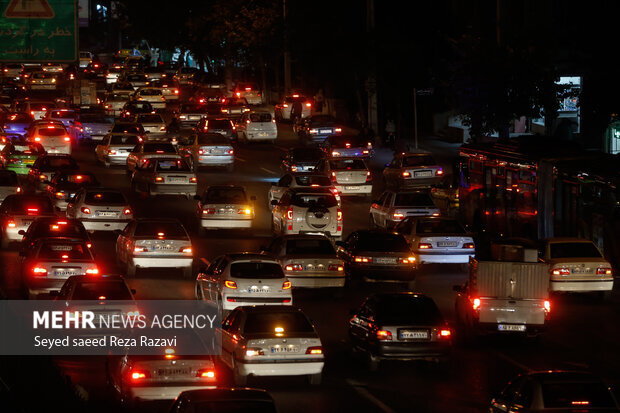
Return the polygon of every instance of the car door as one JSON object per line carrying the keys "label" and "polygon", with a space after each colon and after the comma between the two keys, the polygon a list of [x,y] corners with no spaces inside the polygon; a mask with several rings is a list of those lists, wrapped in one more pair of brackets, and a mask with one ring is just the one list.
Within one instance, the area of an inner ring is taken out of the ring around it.
{"label": "car door", "polygon": [[380,225],[381,221],[382,211],[382,206],[384,202],[387,195],[387,192],[383,192],[379,198],[371,205],[370,213],[375,224]]}
{"label": "car door", "polygon": [[385,179],[387,183],[391,183],[393,179],[398,179],[397,174],[400,170],[401,164],[401,158],[399,157],[395,157],[388,165],[384,170]]}
{"label": "car door", "polygon": [[269,194],[270,201],[274,200],[279,200],[284,192],[289,188],[292,182],[293,178],[290,174],[287,174],[282,177],[277,183],[270,188],[270,196]]}
{"label": "car door", "polygon": [[239,322],[235,323],[236,319],[240,318],[240,310],[235,309],[226,317],[222,323],[222,348],[221,359],[229,368],[233,368],[233,361],[234,355],[237,345],[238,338],[236,338],[238,330]]}
{"label": "car door", "polygon": [[375,312],[372,300],[367,300],[360,308],[350,322],[350,337],[353,345],[366,349],[368,348],[369,335],[373,328],[375,317]]}

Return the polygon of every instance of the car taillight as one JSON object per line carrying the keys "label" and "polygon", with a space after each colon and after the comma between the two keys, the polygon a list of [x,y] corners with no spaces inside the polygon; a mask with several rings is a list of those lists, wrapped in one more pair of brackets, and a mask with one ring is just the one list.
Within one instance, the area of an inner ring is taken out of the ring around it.
{"label": "car taillight", "polygon": [[164,180],[164,178],[159,176],[157,176],[156,178],[155,176],[155,181],[158,182],[163,182]]}
{"label": "car taillight", "polygon": [[342,211],[339,208],[337,211],[337,221],[342,221],[343,219]]}
{"label": "car taillight", "polygon": [[27,208],[27,214],[30,215],[38,215],[39,209],[37,208]]}
{"label": "car taillight", "polygon": [[598,275],[612,275],[612,273],[613,273],[611,268],[597,268],[596,273]]}
{"label": "car taillight", "polygon": [[264,351],[260,348],[253,348],[250,347],[246,348],[246,356],[248,357],[252,357],[262,355],[264,355]]}
{"label": "car taillight", "polygon": [[342,265],[334,264],[330,264],[328,268],[329,271],[336,271],[340,272],[344,271],[344,266]]}
{"label": "car taillight", "polygon": [[432,249],[432,244],[428,243],[419,243],[418,245],[418,249]]}
{"label": "car taillight", "polygon": [[81,210],[82,213],[87,214],[91,214],[91,212],[89,208],[87,207],[82,207]]}
{"label": "car taillight", "polygon": [[369,154],[369,150],[364,150],[361,152],[365,155],[368,155]]}
{"label": "car taillight", "polygon": [[341,152],[336,151],[332,151],[332,156],[335,157],[342,155],[339,153]]}
{"label": "car taillight", "polygon": [[401,258],[400,261],[401,264],[411,264],[415,263],[416,259],[415,257],[411,256],[412,257]]}
{"label": "car taillight", "polygon": [[341,133],[342,132],[342,128],[335,128],[335,132],[337,133]]}
{"label": "car taillight", "polygon": [[197,183],[197,178],[195,177],[190,177],[189,182],[192,183]]}
{"label": "car taillight", "polygon": [[130,375],[132,381],[141,381],[139,380],[150,378],[150,376],[149,372],[143,371],[132,371]]}
{"label": "car taillight", "polygon": [[99,274],[99,270],[96,268],[89,268],[91,269],[87,269],[86,272],[87,275],[97,275]]}
{"label": "car taillight", "polygon": [[237,287],[236,282],[227,280],[227,281],[224,282],[224,286],[227,288],[232,289],[237,289]]}
{"label": "car taillight", "polygon": [[366,182],[371,182],[372,180],[372,175],[370,171],[367,171]]}
{"label": "car taillight", "polygon": [[287,211],[287,219],[289,220],[293,220],[293,209],[291,208],[290,207]]}
{"label": "car taillight", "polygon": [[356,256],[355,255],[354,260],[357,263],[372,263],[372,257]]}
{"label": "car taillight", "polygon": [[56,192],[55,194],[55,198],[58,199],[64,199],[65,197],[65,193],[61,192]]}
{"label": "car taillight", "polygon": [[436,176],[440,176],[443,175],[443,170],[441,169],[437,169],[435,173]]}
{"label": "car taillight", "polygon": [[35,276],[44,276],[47,274],[47,270],[45,268],[39,267],[34,267],[32,271]]}
{"label": "car taillight", "polygon": [[300,264],[289,264],[285,266],[285,270],[288,271],[303,271],[303,266]]}
{"label": "car taillight", "polygon": [[70,137],[69,136],[65,136],[64,139],[65,142],[69,142],[70,141]]}
{"label": "car taillight", "polygon": [[376,332],[376,336],[379,341],[392,341],[392,333],[389,331],[383,330],[379,330]]}
{"label": "car taillight", "polygon": [[543,305],[544,310],[545,314],[545,318],[547,321],[550,317],[551,305],[549,300],[544,300]]}
{"label": "car taillight", "polygon": [[22,192],[22,188],[21,187],[17,187],[16,189],[16,193],[20,193]]}
{"label": "car taillight", "polygon": [[14,228],[16,227],[16,223],[12,220],[8,220],[6,224],[7,228]]}
{"label": "car taillight", "polygon": [[159,130],[162,131],[166,131],[166,127],[165,126],[161,126]]}
{"label": "car taillight", "polygon": [[404,215],[403,213],[402,213],[397,212],[393,213],[393,218],[396,220],[403,220],[405,216]]}
{"label": "car taillight", "polygon": [[438,339],[447,339],[451,338],[451,330],[447,329],[442,329],[438,331]]}
{"label": "car taillight", "polygon": [[411,177],[411,176],[410,172],[406,171],[405,171],[403,172],[402,173],[402,177],[407,178],[407,177]]}
{"label": "car taillight", "polygon": [[310,346],[312,347],[308,347],[306,351],[306,354],[310,354],[317,355],[323,354],[323,351],[321,346]]}
{"label": "car taillight", "polygon": [[462,247],[462,248],[469,249],[473,249],[475,248],[475,244],[473,243],[464,243]]}
{"label": "car taillight", "polygon": [[178,95],[179,94],[179,90],[177,89],[175,89],[174,92],[174,94]]}
{"label": "car taillight", "polygon": [[233,149],[229,149],[228,151],[227,149],[227,153],[232,155],[233,153],[234,155],[234,150]]}
{"label": "car taillight", "polygon": [[179,250],[179,252],[186,253],[190,253],[191,255],[192,251],[192,248],[190,247],[181,247]]}
{"label": "car taillight", "polygon": [[570,274],[570,270],[567,268],[554,268],[552,272],[553,275],[557,275],[566,276]]}
{"label": "car taillight", "polygon": [[142,246],[135,246],[134,249],[134,253],[148,252],[148,249]]}
{"label": "car taillight", "polygon": [[215,209],[213,208],[206,208],[202,210],[202,214],[210,215],[211,214],[215,214]]}
{"label": "car taillight", "polygon": [[291,289],[292,285],[290,281],[284,281],[282,287],[283,290],[290,289]]}
{"label": "car taillight", "polygon": [[211,379],[215,378],[215,371],[210,369],[199,369],[197,372],[196,377],[202,378],[205,379]]}
{"label": "car taillight", "polygon": [[291,171],[293,172],[297,172],[298,170],[297,166],[295,165],[291,165]]}
{"label": "car taillight", "polygon": [[306,107],[310,107],[313,105],[309,102],[305,104]]}
{"label": "car taillight", "polygon": [[132,214],[132,210],[129,208],[125,208],[123,212],[124,215],[130,215]]}
{"label": "car taillight", "polygon": [[473,310],[479,310],[481,303],[481,302],[480,298],[475,298],[471,300]]}

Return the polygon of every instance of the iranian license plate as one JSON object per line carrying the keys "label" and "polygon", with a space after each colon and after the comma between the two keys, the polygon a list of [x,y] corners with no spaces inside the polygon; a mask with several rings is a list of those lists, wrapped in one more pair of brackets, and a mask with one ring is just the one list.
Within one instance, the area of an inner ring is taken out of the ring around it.
{"label": "iranian license plate", "polygon": [[271,347],[271,353],[298,353],[299,351],[299,346],[296,346],[291,345],[287,346],[281,346]]}
{"label": "iranian license plate", "polygon": [[396,264],[396,258],[390,257],[379,257],[374,259],[374,262],[380,264]]}
{"label": "iranian license plate", "polygon": [[455,247],[457,246],[457,242],[447,241],[439,241],[438,243],[437,241],[437,246],[440,247]]}
{"label": "iranian license plate", "polygon": [[154,245],[153,248],[154,251],[170,251],[174,249],[174,247],[170,245]]}
{"label": "iranian license plate", "polygon": [[54,270],[54,275],[57,276],[65,277],[76,275],[76,270],[65,270],[59,269],[61,270]]}
{"label": "iranian license plate", "polygon": [[168,180],[169,182],[174,183],[184,183],[186,182],[186,178],[182,177],[169,177]]}
{"label": "iranian license plate", "polygon": [[102,217],[114,217],[116,216],[116,212],[110,211],[96,211],[97,216]]}
{"label": "iranian license plate", "polygon": [[323,134],[331,134],[332,132],[332,130],[327,129],[325,130],[320,130],[320,133]]}
{"label": "iranian license plate", "polygon": [[429,334],[428,330],[402,330],[399,335],[399,339],[403,340],[422,339],[427,339],[429,338]]}
{"label": "iranian license plate", "polygon": [[259,132],[258,135],[260,137],[266,137],[267,135],[267,133],[265,132]]}
{"label": "iranian license plate", "polygon": [[345,186],[345,190],[358,190],[361,188],[358,186]]}
{"label": "iranian license plate", "polygon": [[158,369],[158,376],[180,376],[189,375],[191,372],[191,368],[164,368],[162,369]]}
{"label": "iranian license plate", "polygon": [[428,170],[430,171],[415,171],[414,174],[415,177],[428,177],[432,176],[432,171]]}
{"label": "iranian license plate", "polygon": [[498,331],[511,331],[522,332],[526,331],[526,327],[525,325],[505,324],[499,324],[498,327]]}
{"label": "iranian license plate", "polygon": [[200,120],[201,118],[201,116],[188,116],[188,120]]}
{"label": "iranian license plate", "polygon": [[263,288],[265,287],[261,288],[248,288],[248,293],[267,293],[271,291],[267,288]]}

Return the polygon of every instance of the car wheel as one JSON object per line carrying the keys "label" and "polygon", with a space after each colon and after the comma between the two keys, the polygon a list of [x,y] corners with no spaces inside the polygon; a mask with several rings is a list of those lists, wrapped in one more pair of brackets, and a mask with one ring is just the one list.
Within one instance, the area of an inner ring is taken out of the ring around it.
{"label": "car wheel", "polygon": [[241,374],[237,365],[237,363],[234,364],[233,372],[233,376],[234,384],[238,386],[245,386],[247,383],[247,379],[248,377]]}
{"label": "car wheel", "polygon": [[312,374],[308,375],[308,383],[313,386],[317,386],[321,384],[322,380],[322,373],[315,373],[317,374]]}
{"label": "car wheel", "polygon": [[193,273],[192,268],[191,266],[187,267],[184,267],[182,270],[184,280],[185,279],[191,279]]}
{"label": "car wheel", "polygon": [[135,278],[137,270],[135,264],[131,263],[128,262],[126,266],[126,272],[127,278]]}

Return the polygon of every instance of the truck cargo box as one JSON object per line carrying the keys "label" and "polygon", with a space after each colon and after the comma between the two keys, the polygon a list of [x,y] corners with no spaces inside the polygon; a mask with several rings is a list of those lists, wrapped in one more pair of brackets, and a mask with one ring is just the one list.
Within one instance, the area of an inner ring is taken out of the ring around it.
{"label": "truck cargo box", "polygon": [[549,295],[549,279],[548,266],[543,263],[495,261],[479,261],[475,259],[470,259],[470,285],[479,297],[523,299],[546,299]]}

